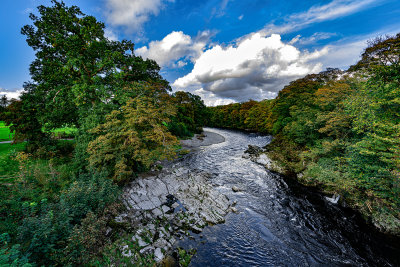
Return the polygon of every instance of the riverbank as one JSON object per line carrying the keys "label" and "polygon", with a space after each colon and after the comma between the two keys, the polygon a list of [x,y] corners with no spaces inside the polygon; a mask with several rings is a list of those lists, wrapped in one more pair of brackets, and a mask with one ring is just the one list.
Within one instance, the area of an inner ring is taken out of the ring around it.
{"label": "riverbank", "polygon": [[344,208],[350,208],[361,216],[365,223],[374,229],[374,231],[387,235],[391,235],[396,237],[400,237],[400,219],[389,213],[382,212],[373,208],[380,207],[376,203],[372,204],[369,200],[364,198],[358,192],[348,193],[355,189],[350,188],[346,191],[333,184],[326,183],[316,180],[306,172],[307,166],[307,162],[300,159],[296,162],[292,162],[288,161],[289,156],[285,154],[285,149],[268,145],[264,148],[249,148],[247,152],[248,158],[255,162],[264,166],[269,170],[280,174],[298,183],[324,195],[326,200],[334,204],[339,205]]}
{"label": "riverbank", "polygon": [[195,150],[202,146],[209,146],[214,144],[218,144],[224,142],[225,142],[225,138],[221,135],[214,132],[206,131],[204,131],[200,134],[196,134],[193,138],[185,140],[180,140],[181,144],[184,149]]}
{"label": "riverbank", "polygon": [[[180,165],[178,160],[174,162],[164,162],[161,170],[144,173],[124,188],[122,197],[126,210],[116,218],[116,222],[130,225],[132,229],[129,239],[134,242],[141,255],[153,257],[158,262],[173,261],[172,256],[177,241],[194,233],[199,234],[205,226],[219,224],[225,221],[224,217],[232,210],[235,204],[224,195],[215,190],[209,181],[210,174],[203,171],[195,171]],[[194,151],[201,147],[224,142],[225,138],[217,133],[206,131],[188,140],[181,140],[183,149]],[[135,262],[135,253],[128,244],[122,244],[121,249],[124,256]]]}

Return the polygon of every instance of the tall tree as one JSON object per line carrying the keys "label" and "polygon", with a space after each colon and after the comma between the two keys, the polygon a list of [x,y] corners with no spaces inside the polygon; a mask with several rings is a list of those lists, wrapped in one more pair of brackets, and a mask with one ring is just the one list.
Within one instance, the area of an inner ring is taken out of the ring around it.
{"label": "tall tree", "polygon": [[159,67],[154,61],[144,60],[140,57],[135,56],[133,51],[134,45],[129,41],[110,41],[104,35],[104,23],[97,21],[95,17],[86,15],[76,6],[67,7],[64,3],[53,0],[53,7],[38,6],[39,15],[29,14],[34,25],[27,25],[22,28],[22,34],[26,35],[27,43],[36,51],[36,58],[30,66],[30,73],[36,88],[30,92],[38,100],[37,104],[39,120],[42,124],[49,128],[59,127],[65,124],[74,124],[78,126],[82,123],[79,119],[85,117],[93,109],[113,109],[112,104],[121,105],[118,99],[119,91],[123,90],[125,84],[134,81],[156,81],[168,87],[167,83],[158,73]]}

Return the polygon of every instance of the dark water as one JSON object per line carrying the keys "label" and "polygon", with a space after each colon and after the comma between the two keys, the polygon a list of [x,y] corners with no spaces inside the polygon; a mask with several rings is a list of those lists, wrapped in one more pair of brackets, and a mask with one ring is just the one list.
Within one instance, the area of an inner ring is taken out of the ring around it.
{"label": "dark water", "polygon": [[[223,135],[227,140],[223,143],[206,147],[200,151],[187,156],[181,163],[191,168],[203,170],[212,174],[211,181],[219,191],[225,194],[232,200],[237,200],[238,214],[231,213],[225,218],[227,223],[205,228],[203,232],[192,239],[183,240],[178,245],[187,249],[196,247],[197,253],[192,259],[191,266],[400,266],[400,249],[398,241],[373,232],[373,230],[365,226],[361,219],[353,211],[342,208],[328,202],[322,196],[265,169],[261,166],[241,157],[249,144],[263,146],[270,141],[270,137],[218,129],[205,129]],[[231,189],[235,185],[243,190],[235,194]]]}

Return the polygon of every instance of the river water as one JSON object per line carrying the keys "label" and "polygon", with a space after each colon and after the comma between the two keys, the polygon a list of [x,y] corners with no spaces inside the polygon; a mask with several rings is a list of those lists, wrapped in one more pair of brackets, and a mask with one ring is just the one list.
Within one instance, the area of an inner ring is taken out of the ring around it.
{"label": "river water", "polygon": [[[225,223],[206,227],[201,234],[193,234],[194,238],[186,238],[177,244],[186,249],[194,248],[198,251],[192,259],[191,266],[400,266],[400,250],[398,241],[376,233],[365,225],[358,215],[350,210],[339,207],[326,201],[323,196],[281,176],[270,172],[262,166],[241,157],[249,144],[263,147],[270,141],[271,137],[226,130],[205,128],[205,130],[215,132],[225,137],[226,141],[222,143],[204,147],[199,151],[190,154],[180,162],[188,168],[201,170],[211,173],[211,181],[217,190],[227,195],[231,201],[237,200],[238,213],[227,214]],[[234,185],[242,190],[236,193],[231,190]]]}

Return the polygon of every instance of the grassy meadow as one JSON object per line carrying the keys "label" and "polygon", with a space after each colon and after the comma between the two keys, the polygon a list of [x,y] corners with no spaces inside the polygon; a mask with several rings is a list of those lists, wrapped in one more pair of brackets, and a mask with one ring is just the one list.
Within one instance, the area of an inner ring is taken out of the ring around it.
{"label": "grassy meadow", "polygon": [[5,125],[6,124],[2,121],[0,121],[0,142],[3,141],[7,141],[12,140],[12,133],[10,131],[9,127]]}

